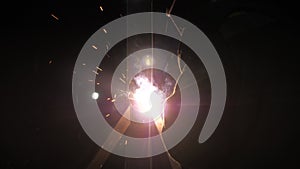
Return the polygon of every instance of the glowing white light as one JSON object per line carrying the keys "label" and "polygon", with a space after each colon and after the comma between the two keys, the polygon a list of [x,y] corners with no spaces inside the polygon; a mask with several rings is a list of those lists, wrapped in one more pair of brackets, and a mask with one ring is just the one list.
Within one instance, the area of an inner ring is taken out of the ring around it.
{"label": "glowing white light", "polygon": [[139,76],[134,79],[138,87],[132,94],[132,98],[130,98],[134,101],[133,108],[139,112],[143,114],[149,118],[153,119],[157,117],[162,113],[163,113],[164,109],[165,94],[159,89],[150,82],[147,77],[141,76]]}
{"label": "glowing white light", "polygon": [[145,63],[147,66],[151,66],[153,63],[153,61],[151,57],[149,56],[148,55],[145,59]]}
{"label": "glowing white light", "polygon": [[99,93],[95,92],[93,92],[91,97],[93,98],[91,99],[97,100],[99,96]]}

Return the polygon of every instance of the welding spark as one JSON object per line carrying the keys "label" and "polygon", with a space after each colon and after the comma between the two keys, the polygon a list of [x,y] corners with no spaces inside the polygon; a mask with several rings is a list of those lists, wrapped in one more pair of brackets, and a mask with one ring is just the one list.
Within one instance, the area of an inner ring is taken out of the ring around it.
{"label": "welding spark", "polygon": [[176,91],[177,85],[180,79],[184,72],[184,70],[186,66],[185,64],[183,67],[184,68],[181,68],[180,59],[181,55],[179,52],[178,55],[177,60],[178,58],[177,62],[178,60],[178,65],[180,73],[176,80],[172,93],[166,98],[166,101],[174,95]]}
{"label": "welding spark", "polygon": [[167,8],[166,15],[168,17],[170,17],[171,16],[168,9]]}
{"label": "welding spark", "polygon": [[100,71],[104,71],[102,69],[97,66],[96,68]]}
{"label": "welding spark", "polygon": [[125,74],[123,74],[122,72],[122,76],[125,80],[126,78]]}
{"label": "welding spark", "polygon": [[180,36],[183,36],[184,28],[179,28],[179,27],[175,22],[171,15],[169,15],[171,14],[167,15],[170,19],[174,25],[176,29]]}
{"label": "welding spark", "polygon": [[96,74],[96,75],[100,74],[94,70],[92,72]]}
{"label": "welding spark", "polygon": [[[170,19],[174,25],[176,29],[180,35],[181,36],[183,36],[184,28],[179,28],[177,24],[175,22],[171,15],[171,13],[174,7],[176,0],[173,0],[172,4],[169,10],[168,8],[166,11],[166,15],[169,19],[170,17]],[[167,26],[166,24],[166,28],[167,30]]]}
{"label": "welding spark", "polygon": [[126,84],[126,82],[121,78],[119,78],[122,83]]}
{"label": "welding spark", "polygon": [[54,19],[59,20],[59,18],[53,14],[50,15],[54,18]]}
{"label": "welding spark", "polygon": [[134,78],[135,81],[138,87],[135,91],[129,93],[129,98],[133,103],[133,108],[139,112],[153,119],[157,118],[161,113],[164,113],[164,107],[165,93],[162,91],[157,87],[146,77],[142,75]]}
{"label": "welding spark", "polygon": [[167,10],[167,16],[170,17],[170,13],[171,13],[176,1],[177,0],[173,0],[172,4],[169,10]]}
{"label": "welding spark", "polygon": [[107,33],[107,30],[105,29],[103,29],[104,33]]}
{"label": "welding spark", "polygon": [[97,50],[97,47],[94,45],[91,46],[96,50]]}
{"label": "welding spark", "polygon": [[103,13],[103,7],[101,6],[99,6],[99,8]]}
{"label": "welding spark", "polygon": [[180,62],[181,58],[181,52],[182,51],[178,50],[177,55],[177,61],[180,73],[181,75],[183,72],[183,68],[182,70]]}

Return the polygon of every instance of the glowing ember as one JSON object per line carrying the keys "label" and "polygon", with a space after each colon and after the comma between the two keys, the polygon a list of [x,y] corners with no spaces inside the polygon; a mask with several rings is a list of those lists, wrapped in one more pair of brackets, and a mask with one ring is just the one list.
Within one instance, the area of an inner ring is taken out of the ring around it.
{"label": "glowing ember", "polygon": [[138,76],[134,78],[134,79],[138,87],[133,93],[130,93],[129,97],[133,102],[132,107],[138,112],[143,114],[149,118],[154,119],[158,117],[161,113],[163,113],[164,109],[165,97],[166,99],[165,93],[159,89],[157,88],[159,87],[154,86],[152,82],[150,82],[148,78],[144,76]]}

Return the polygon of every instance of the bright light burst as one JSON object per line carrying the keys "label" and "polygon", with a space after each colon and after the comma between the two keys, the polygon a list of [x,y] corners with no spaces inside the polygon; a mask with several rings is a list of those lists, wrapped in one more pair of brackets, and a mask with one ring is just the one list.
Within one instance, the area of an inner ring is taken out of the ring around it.
{"label": "bright light burst", "polygon": [[163,113],[164,113],[164,108],[165,104],[166,94],[157,87],[146,77],[142,75],[135,77],[134,79],[138,87],[137,89],[129,94],[129,99],[133,101],[132,105],[135,110],[144,115],[148,118],[154,120],[158,117]]}

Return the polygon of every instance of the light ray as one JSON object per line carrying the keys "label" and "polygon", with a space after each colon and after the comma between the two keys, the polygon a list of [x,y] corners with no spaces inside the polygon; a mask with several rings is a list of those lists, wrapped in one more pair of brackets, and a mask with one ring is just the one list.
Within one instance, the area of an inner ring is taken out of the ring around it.
{"label": "light ray", "polygon": [[[98,166],[103,166],[103,165],[107,159],[109,157],[110,153],[101,148],[100,148],[89,165],[88,165],[87,169],[97,169],[100,167]],[[128,107],[125,112],[124,115],[120,119],[114,128],[114,130],[116,130],[122,135],[123,135],[131,123],[130,120],[126,119],[124,116],[128,117],[130,117],[130,107]],[[121,137],[114,135],[116,134],[111,133],[108,137],[104,143],[102,147],[110,148],[114,148],[118,143],[120,141]]]}

